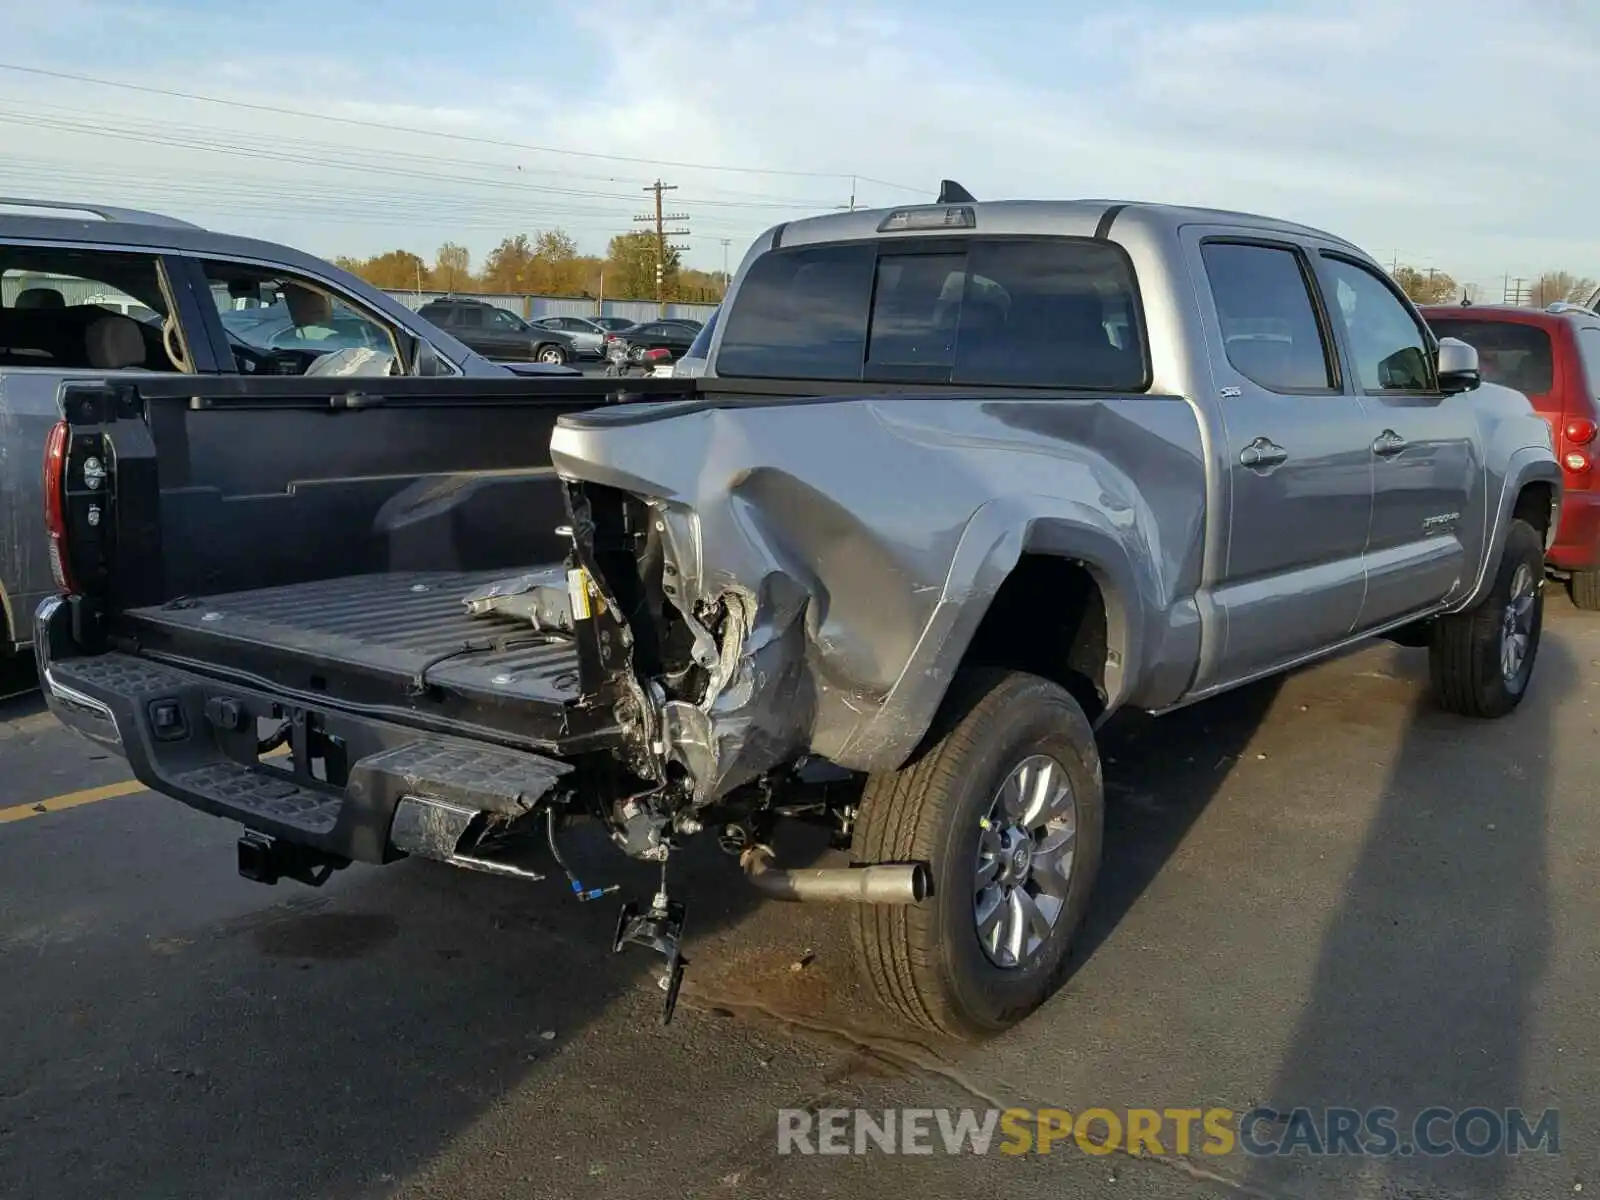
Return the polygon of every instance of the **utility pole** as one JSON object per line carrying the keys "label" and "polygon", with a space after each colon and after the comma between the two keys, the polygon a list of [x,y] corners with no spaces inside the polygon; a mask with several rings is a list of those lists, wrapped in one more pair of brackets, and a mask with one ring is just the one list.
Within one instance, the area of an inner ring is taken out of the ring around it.
{"label": "utility pole", "polygon": [[656,243],[655,289],[658,306],[658,317],[664,317],[666,308],[664,277],[668,250],[685,251],[686,246],[668,245],[667,237],[689,237],[688,229],[666,230],[666,222],[686,222],[691,218],[686,214],[666,214],[663,210],[663,195],[665,191],[677,190],[676,185],[666,185],[658,178],[654,183],[641,190],[654,193],[654,213],[635,216],[634,221],[654,223]]}
{"label": "utility pole", "polygon": [[723,237],[720,241],[723,251],[723,295],[726,296],[731,280],[729,273],[729,250],[731,239]]}

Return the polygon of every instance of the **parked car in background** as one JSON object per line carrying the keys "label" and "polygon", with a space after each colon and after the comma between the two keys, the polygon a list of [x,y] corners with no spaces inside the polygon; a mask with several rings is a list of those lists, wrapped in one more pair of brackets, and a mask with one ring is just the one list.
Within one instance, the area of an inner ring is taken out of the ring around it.
{"label": "parked car in background", "polygon": [[711,342],[716,330],[719,315],[721,311],[720,307],[713,310],[707,320],[697,332],[688,350],[674,362],[668,362],[656,366],[654,374],[658,376],[686,378],[698,377],[704,375]]}
{"label": "parked car in background", "polygon": [[612,316],[598,316],[589,319],[608,333],[617,332],[638,323],[628,318]]}
{"label": "parked car in background", "polygon": [[697,335],[682,325],[663,320],[636,324],[609,335],[606,341],[606,357],[611,363],[635,366],[645,363],[648,354],[652,367],[663,361],[675,362],[686,353]]}
{"label": "parked car in background", "polygon": [[572,316],[559,315],[537,318],[530,322],[532,327],[555,330],[566,334],[571,338],[578,353],[582,357],[598,359],[604,357],[604,341],[610,331],[587,318]]}
{"label": "parked car in background", "polygon": [[11,302],[0,305],[0,602],[0,657],[30,648],[29,617],[42,597],[54,590],[39,471],[49,432],[59,418],[57,391],[74,378],[151,380],[152,376],[239,377],[341,374],[507,378],[519,375],[573,374],[572,370],[530,364],[511,367],[490,361],[381,291],[322,259],[276,244],[214,232],[164,215],[89,203],[28,200],[0,202],[0,274]]}
{"label": "parked car in background", "polygon": [[664,323],[674,324],[686,327],[696,334],[700,331],[704,323],[696,319],[690,318],[662,318]]}
{"label": "parked car in background", "polygon": [[1522,391],[1550,425],[1564,476],[1565,499],[1555,540],[1546,557],[1548,565],[1567,576],[1573,603],[1584,610],[1600,610],[1600,483],[1595,477],[1600,427],[1600,313],[1579,305],[1559,302],[1544,309],[1504,306],[1433,306],[1421,310],[1436,336],[1458,338],[1477,349],[1483,379]]}
{"label": "parked car in background", "polygon": [[510,311],[481,300],[447,297],[426,303],[418,311],[419,316],[447,331],[492,361],[533,362],[561,366],[580,356],[572,336],[562,331],[534,326]]}

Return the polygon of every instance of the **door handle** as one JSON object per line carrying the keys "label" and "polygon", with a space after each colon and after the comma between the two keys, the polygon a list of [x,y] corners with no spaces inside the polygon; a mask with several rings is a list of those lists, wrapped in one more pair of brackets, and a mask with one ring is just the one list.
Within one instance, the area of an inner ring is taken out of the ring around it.
{"label": "door handle", "polygon": [[1280,464],[1287,460],[1288,452],[1265,437],[1257,437],[1240,452],[1239,460],[1241,464],[1250,469],[1269,468]]}
{"label": "door handle", "polygon": [[1372,443],[1372,451],[1374,455],[1386,458],[1396,456],[1408,448],[1409,443],[1392,430],[1385,429]]}

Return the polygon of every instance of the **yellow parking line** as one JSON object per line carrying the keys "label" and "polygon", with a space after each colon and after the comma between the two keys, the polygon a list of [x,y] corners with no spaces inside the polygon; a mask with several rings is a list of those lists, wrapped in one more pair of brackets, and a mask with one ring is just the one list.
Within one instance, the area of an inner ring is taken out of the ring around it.
{"label": "yellow parking line", "polygon": [[0,825],[52,812],[61,811],[109,799],[135,794],[146,790],[143,784],[133,781],[126,781],[67,793],[39,801],[0,809]]}

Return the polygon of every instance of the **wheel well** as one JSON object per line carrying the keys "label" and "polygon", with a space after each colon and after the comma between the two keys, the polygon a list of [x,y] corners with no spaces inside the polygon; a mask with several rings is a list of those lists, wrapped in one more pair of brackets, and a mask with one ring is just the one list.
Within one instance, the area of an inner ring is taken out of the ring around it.
{"label": "wheel well", "polygon": [[1522,520],[1533,526],[1547,545],[1552,513],[1552,507],[1554,496],[1552,486],[1547,482],[1533,482],[1524,486],[1519,493],[1513,511],[1513,518]]}
{"label": "wheel well", "polygon": [[1052,680],[1072,694],[1092,723],[1104,712],[1106,700],[1105,671],[1107,648],[1106,602],[1094,575],[1079,561],[1045,555],[1024,554],[996,594],[965,655],[964,664],[1024,670]]}

